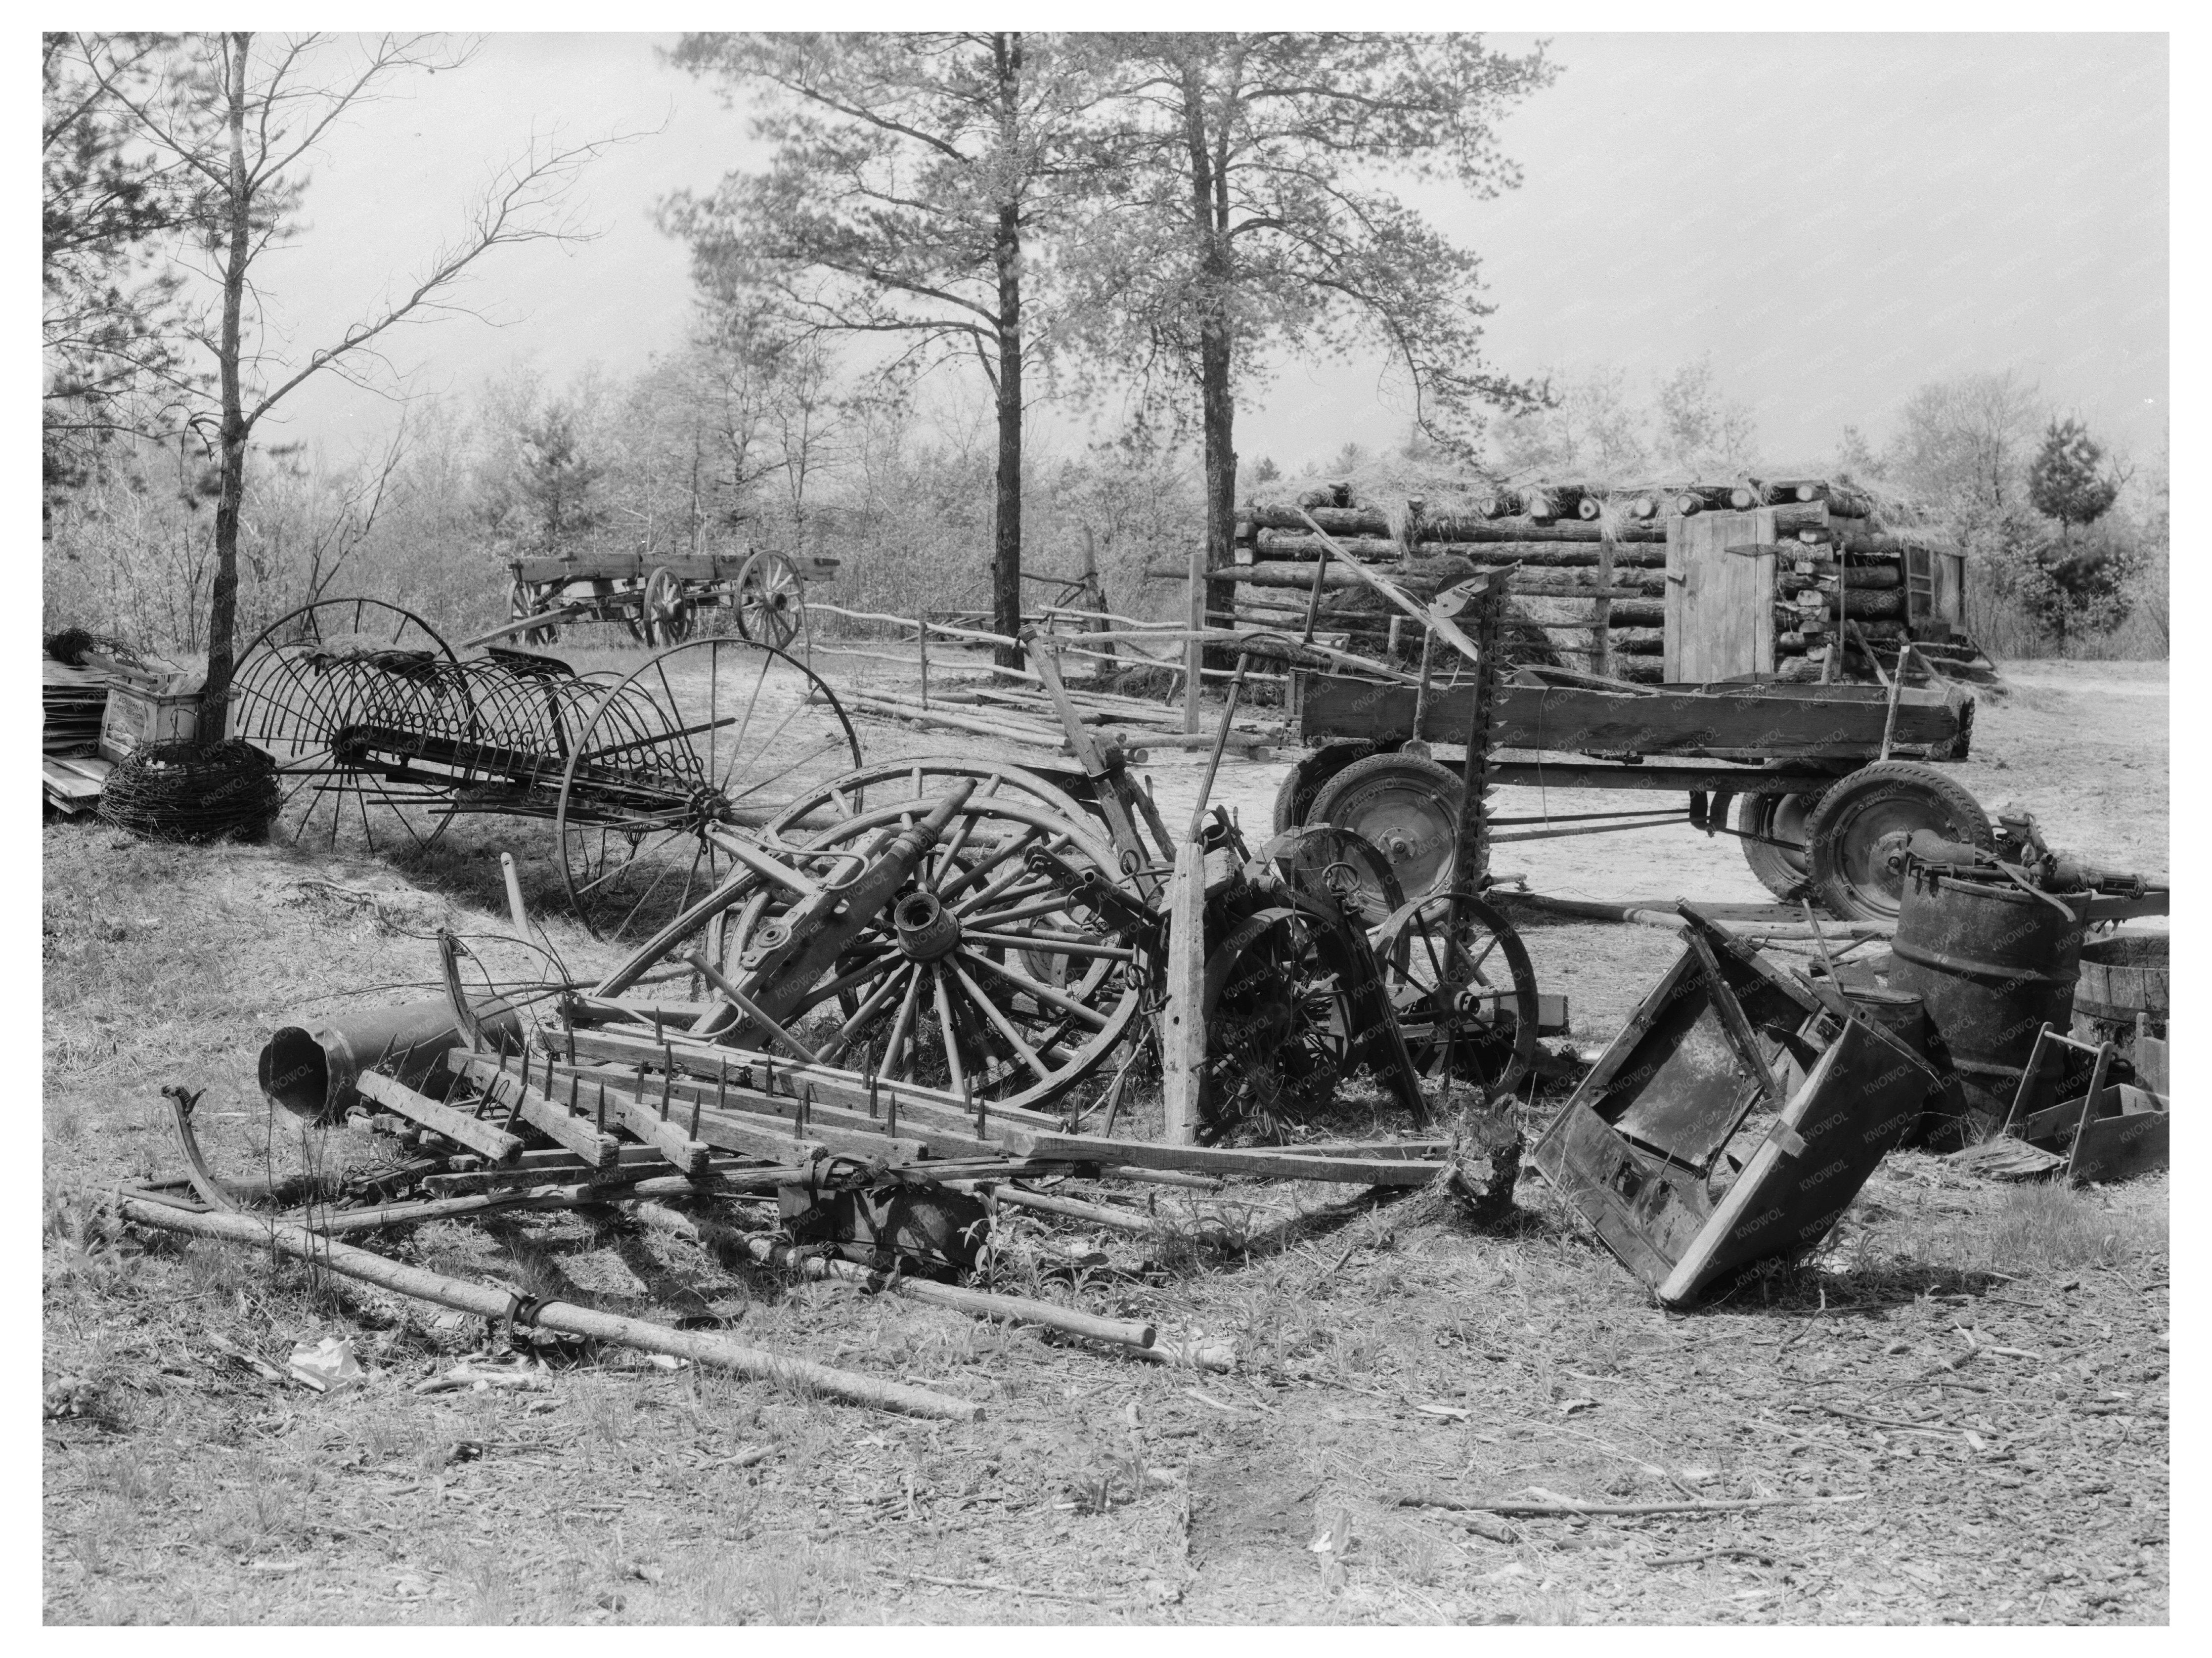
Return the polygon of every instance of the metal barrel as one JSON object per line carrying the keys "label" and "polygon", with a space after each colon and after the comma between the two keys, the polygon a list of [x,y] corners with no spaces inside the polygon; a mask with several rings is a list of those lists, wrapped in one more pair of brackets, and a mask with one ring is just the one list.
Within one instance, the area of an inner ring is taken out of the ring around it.
{"label": "metal barrel", "polygon": [[1942,1042],[1962,1084],[1966,1109],[1972,1118],[2001,1121],[2010,1108],[2038,1031],[2045,1022],[2066,1031],[2086,926],[2076,904],[2007,884],[1954,878],[1920,869],[1908,875],[1893,947],[1896,963],[1889,975],[1891,989],[1920,996],[1932,1034]]}
{"label": "metal barrel", "polygon": [[[421,1087],[441,1070],[444,1054],[466,1040],[456,1023],[452,1004],[441,997],[360,1011],[311,1029],[297,1025],[281,1028],[271,1035],[258,1058],[260,1087],[272,1100],[311,1121],[327,1126],[338,1122],[358,1098],[355,1081],[364,1070],[380,1069],[410,1087]],[[520,1049],[523,1037],[517,1013],[489,998],[474,1004],[482,1035],[491,1042]]]}
{"label": "metal barrel", "polygon": [[1970,1138],[1967,1102],[1948,1048],[1930,1025],[1923,997],[1917,993],[1845,984],[1842,993],[1857,1013],[1891,1033],[1923,1060],[1942,1080],[1929,1084],[1920,1116],[1900,1145],[1953,1150]]}

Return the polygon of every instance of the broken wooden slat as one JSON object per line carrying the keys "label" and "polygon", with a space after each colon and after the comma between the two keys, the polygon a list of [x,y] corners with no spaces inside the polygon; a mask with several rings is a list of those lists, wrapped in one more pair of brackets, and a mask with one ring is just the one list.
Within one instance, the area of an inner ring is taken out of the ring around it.
{"label": "broken wooden slat", "polygon": [[427,1097],[394,1078],[373,1072],[364,1072],[355,1080],[357,1091],[398,1115],[473,1151],[496,1165],[513,1164],[522,1152],[522,1140],[494,1124]]}
{"label": "broken wooden slat", "polygon": [[511,1073],[501,1072],[495,1063],[460,1048],[447,1051],[447,1065],[456,1074],[471,1077],[500,1105],[519,1108],[519,1115],[594,1169],[616,1162],[621,1145],[613,1135],[599,1131],[590,1118],[576,1114]]}

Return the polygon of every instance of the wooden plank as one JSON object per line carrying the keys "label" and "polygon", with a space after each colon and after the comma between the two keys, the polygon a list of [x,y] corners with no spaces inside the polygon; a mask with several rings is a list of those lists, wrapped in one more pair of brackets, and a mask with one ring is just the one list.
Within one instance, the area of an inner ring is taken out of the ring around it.
{"label": "wooden plank", "polygon": [[1204,853],[1194,838],[1176,848],[1175,868],[1169,890],[1169,932],[1164,1004],[1158,1017],[1166,1139],[1174,1145],[1187,1145],[1194,1141],[1200,1120],[1200,1094],[1206,1043],[1203,1005],[1204,979]]}
{"label": "wooden plank", "polygon": [[42,781],[46,793],[73,806],[93,804],[97,801],[102,791],[101,782],[80,774],[69,767],[53,759],[43,759],[42,763]]}
{"label": "wooden plank", "polygon": [[520,1099],[519,1116],[595,1169],[617,1161],[621,1144],[613,1135],[599,1132],[591,1119],[580,1115],[520,1080],[515,1072],[500,1072],[495,1064],[463,1048],[453,1048],[446,1055],[449,1070],[478,1081],[490,1097],[504,1107],[514,1107]]}
{"label": "wooden plank", "polygon": [[1235,1175],[1365,1185],[1420,1185],[1449,1171],[1449,1163],[1384,1157],[1358,1158],[1311,1157],[1285,1150],[1228,1149],[1012,1131],[1002,1136],[1003,1143],[1018,1155],[1051,1161],[1108,1163],[1214,1175]]}
{"label": "wooden plank", "polygon": [[393,1078],[374,1072],[364,1072],[355,1080],[358,1091],[395,1114],[469,1148],[496,1165],[515,1163],[523,1150],[521,1139],[491,1123],[423,1096]]}
{"label": "wooden plank", "polygon": [[1345,566],[1360,580],[1376,591],[1384,600],[1443,637],[1472,662],[1479,656],[1474,641],[1437,606],[1416,600],[1398,586],[1355,560],[1345,558]]}
{"label": "wooden plank", "polygon": [[[1879,750],[1885,716],[1884,695],[1878,686],[1750,684],[1662,689],[1654,695],[1637,695],[1566,686],[1507,685],[1498,695],[1493,748],[1538,751],[1871,759]],[[1334,676],[1313,676],[1306,684],[1301,727],[1307,740],[1342,737],[1387,739],[1413,735],[1417,687],[1376,685]],[[1933,759],[1964,758],[1970,738],[1972,700],[1954,686],[1939,689],[1908,688],[1900,698],[1892,752]],[[1465,743],[1471,727],[1475,694],[1470,685],[1435,689],[1426,699],[1419,735],[1431,742]]]}

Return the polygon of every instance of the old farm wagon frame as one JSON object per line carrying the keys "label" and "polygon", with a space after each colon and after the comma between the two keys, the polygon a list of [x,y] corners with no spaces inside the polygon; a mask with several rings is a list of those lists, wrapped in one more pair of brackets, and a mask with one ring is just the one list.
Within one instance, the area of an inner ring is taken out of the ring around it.
{"label": "old farm wagon frame", "polygon": [[1626,811],[1488,820],[1487,844],[1654,827],[1677,821],[1741,839],[1754,874],[1779,897],[1816,896],[1834,913],[1858,920],[1893,918],[1898,908],[1905,838],[1923,827],[1985,847],[1992,829],[1971,793],[1930,764],[1966,757],[1974,701],[1968,691],[1929,672],[1921,686],[1908,685],[1905,650],[1875,684],[1785,683],[1763,677],[1648,687],[1565,671],[1525,667],[1499,679],[1486,729],[1478,732],[1475,647],[1453,619],[1459,604],[1418,601],[1388,580],[1348,559],[1342,562],[1429,631],[1419,677],[1379,665],[1374,676],[1299,671],[1293,685],[1301,737],[1317,750],[1295,765],[1277,798],[1277,829],[1323,822],[1363,835],[1391,858],[1408,896],[1446,886],[1454,867],[1462,778],[1430,756],[1431,744],[1483,746],[1488,785],[1680,794],[1687,811],[1657,804]]}
{"label": "old farm wagon frame", "polygon": [[728,610],[741,637],[781,649],[803,633],[807,584],[834,580],[839,560],[763,550],[743,554],[652,556],[644,555],[520,559],[511,562],[510,623],[465,642],[471,645],[518,635],[524,644],[553,643],[562,623],[619,621],[640,641],[655,645],[679,644],[696,631],[702,611]]}

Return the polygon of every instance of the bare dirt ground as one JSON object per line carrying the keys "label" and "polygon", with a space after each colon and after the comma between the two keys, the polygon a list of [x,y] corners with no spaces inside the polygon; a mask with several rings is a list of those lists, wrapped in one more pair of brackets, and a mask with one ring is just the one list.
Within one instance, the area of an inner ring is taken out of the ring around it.
{"label": "bare dirt ground", "polygon": [[[210,1151],[227,1170],[368,1156],[358,1136],[311,1136],[258,1096],[253,1059],[267,1031],[299,1012],[428,991],[436,925],[488,932],[499,908],[497,848],[513,848],[557,948],[589,968],[593,944],[554,911],[544,826],[489,819],[412,865],[274,847],[161,848],[86,824],[50,826],[45,841],[45,1610],[48,1622],[1224,1622],[2160,1623],[2169,1611],[2166,1179],[2076,1193],[1969,1182],[1914,1153],[1886,1163],[1820,1257],[1692,1315],[1662,1314],[1534,1177],[1513,1230],[1480,1234],[1426,1199],[1346,1202],[1345,1189],[1238,1186],[1249,1246],[1213,1256],[1018,1219],[1017,1237],[1076,1246],[1080,1264],[1015,1287],[1237,1343],[1233,1375],[1157,1368],[911,1303],[725,1267],[674,1211],[426,1226],[376,1246],[436,1268],[664,1318],[711,1308],[738,1339],[963,1394],[988,1407],[975,1424],[921,1424],[616,1353],[554,1354],[537,1388],[418,1395],[410,1389],[486,1341],[484,1328],[245,1252],[120,1232],[95,1193],[116,1180],[177,1172],[158,1086],[203,1086]],[[2057,843],[2123,868],[2166,866],[2164,665],[2024,665],[1980,710],[1966,780],[1987,805],[2027,805]],[[1537,890],[1620,899],[1761,896],[1732,845],[1681,829],[1510,848]],[[1578,1047],[1607,1037],[1675,946],[1644,928],[1560,925],[1529,932],[1541,981],[1571,996]],[[1793,1499],[1722,1515],[1487,1522],[1422,1500],[1499,1497],[1534,1487],[1592,1502],[1721,1496]],[[328,1398],[266,1376],[301,1339],[350,1334],[373,1379]],[[1261,833],[1279,766],[1231,764],[1218,794]],[[870,757],[981,745],[870,724]],[[1188,801],[1195,768],[1182,759],[1152,768],[1163,804]]]}

